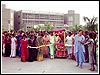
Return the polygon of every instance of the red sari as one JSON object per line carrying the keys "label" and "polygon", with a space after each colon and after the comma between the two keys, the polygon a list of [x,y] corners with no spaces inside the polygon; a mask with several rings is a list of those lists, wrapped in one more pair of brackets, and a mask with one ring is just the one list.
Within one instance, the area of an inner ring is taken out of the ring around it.
{"label": "red sari", "polygon": [[27,45],[28,47],[28,40],[21,39],[23,40],[19,41],[21,42],[21,61],[25,61],[28,60],[29,53],[28,50]]}
{"label": "red sari", "polygon": [[77,59],[75,59],[74,50],[74,46],[72,46],[72,59],[75,60]]}

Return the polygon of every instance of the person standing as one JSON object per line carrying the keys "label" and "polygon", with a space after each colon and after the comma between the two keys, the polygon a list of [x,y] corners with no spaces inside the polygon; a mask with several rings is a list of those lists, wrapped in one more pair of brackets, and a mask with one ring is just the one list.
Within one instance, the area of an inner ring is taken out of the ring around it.
{"label": "person standing", "polygon": [[5,56],[8,57],[10,56],[11,52],[11,41],[10,34],[6,34],[8,35],[4,35],[6,36],[5,43]]}
{"label": "person standing", "polygon": [[[43,53],[44,47],[40,47],[38,50],[37,60],[39,61],[43,61]],[[40,33],[37,38],[38,46],[43,46],[43,34]]]}
{"label": "person standing", "polygon": [[5,35],[3,33],[2,38],[2,53],[4,57],[5,54]]}
{"label": "person standing", "polygon": [[79,30],[78,34],[76,36],[75,34],[74,41],[74,51],[77,64],[76,67],[78,67],[78,66],[82,69],[83,64],[85,61],[85,59],[84,52],[85,54],[84,43],[85,38],[82,34],[82,30]]}
{"label": "person standing", "polygon": [[94,58],[94,42],[93,38],[92,33],[89,33],[89,37],[88,35],[89,39],[85,44],[89,45],[88,46],[89,56],[89,62],[91,66],[92,67],[88,70],[94,71],[95,70],[94,63],[95,59]]}
{"label": "person standing", "polygon": [[73,37],[71,33],[72,32],[69,32],[67,37],[66,38],[66,44],[71,46],[67,46],[68,58],[71,59],[72,57],[72,41]]}
{"label": "person standing", "polygon": [[96,46],[96,61],[97,71],[98,69],[98,33],[96,33],[96,40],[95,38]]}
{"label": "person standing", "polygon": [[[88,63],[89,61],[89,56],[88,49],[88,45],[86,44],[84,45],[85,49],[85,62]],[[89,38],[88,37],[88,32],[86,30],[83,35],[84,35],[85,39],[85,42],[87,42]]]}
{"label": "person standing", "polygon": [[[49,49],[48,51],[48,46],[45,46],[44,49],[43,54],[44,52],[43,56],[46,57],[44,58],[49,57],[49,51],[48,53]],[[49,37],[48,39],[46,32],[43,38],[43,41],[45,45],[48,45],[49,41]]]}
{"label": "person standing", "polygon": [[54,47],[55,39],[53,35],[53,32],[51,32],[49,38],[50,44],[49,48],[50,46],[50,58],[53,59],[54,57]]}
{"label": "person standing", "polygon": [[21,32],[18,32],[18,34],[16,38],[17,38],[17,51],[16,51],[18,56],[20,57],[21,55],[21,50],[20,45],[20,41],[22,38]]}
{"label": "person standing", "polygon": [[36,38],[37,38],[34,33],[33,35],[31,35],[29,42],[28,40],[29,47],[30,45],[29,50],[29,57],[28,61],[31,62],[38,60],[37,59],[38,49],[34,48],[30,48],[33,47],[37,47],[37,42]]}
{"label": "person standing", "polygon": [[28,60],[29,52],[28,51],[28,47],[27,49],[28,45],[28,41],[25,34],[24,33],[23,38],[20,42],[21,44],[20,43],[21,49],[21,61],[24,62]]}
{"label": "person standing", "polygon": [[72,41],[72,59],[75,60],[77,59],[75,59],[74,48],[74,38],[77,33],[73,32],[72,33],[73,38]]}
{"label": "person standing", "polygon": [[17,39],[15,37],[13,33],[11,36],[11,52],[10,57],[14,58],[15,56],[16,58],[16,43]]}

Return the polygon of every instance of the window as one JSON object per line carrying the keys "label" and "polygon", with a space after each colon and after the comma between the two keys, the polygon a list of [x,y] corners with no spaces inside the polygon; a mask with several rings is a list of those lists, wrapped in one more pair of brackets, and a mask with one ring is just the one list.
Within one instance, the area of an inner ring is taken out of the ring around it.
{"label": "window", "polygon": [[35,14],[35,19],[39,19],[39,14]]}
{"label": "window", "polygon": [[73,25],[73,22],[69,22],[69,25]]}
{"label": "window", "polygon": [[69,21],[73,21],[73,16],[69,16],[68,19]]}
{"label": "window", "polygon": [[17,17],[20,18],[20,16]]}

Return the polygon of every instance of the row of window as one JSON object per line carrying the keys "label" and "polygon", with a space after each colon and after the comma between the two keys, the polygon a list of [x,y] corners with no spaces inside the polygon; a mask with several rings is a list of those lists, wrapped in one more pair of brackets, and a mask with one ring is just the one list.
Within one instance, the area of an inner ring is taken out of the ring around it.
{"label": "row of window", "polygon": [[23,13],[23,18],[26,19],[50,19],[55,20],[53,19],[58,20],[63,20],[65,18],[62,16],[56,16],[54,15],[55,16],[50,15],[52,16],[48,15],[44,15],[34,14],[28,15],[30,14],[26,15],[26,13]]}
{"label": "row of window", "polygon": [[[45,21],[37,21],[27,20],[23,20],[23,23],[32,23],[36,22],[45,23]],[[54,22],[57,23],[64,23],[62,22]],[[53,22],[52,20],[51,22]]]}
{"label": "row of window", "polygon": [[35,18],[31,17],[23,17],[23,19],[44,19],[55,20],[65,20],[63,18],[59,18],[49,17],[33,17]]}
{"label": "row of window", "polygon": [[[26,21],[28,20],[23,20],[23,24],[45,24],[45,21],[34,21],[30,20]],[[64,22],[52,22],[50,23],[59,24],[64,24]],[[20,24],[19,22],[18,24]]]}
{"label": "row of window", "polygon": [[57,16],[62,17],[64,16],[60,15],[56,15],[44,14],[35,14],[27,13],[23,13],[23,16],[29,16],[27,15],[34,16],[42,16],[40,17],[45,16],[52,16],[55,17],[53,16],[59,17]]}

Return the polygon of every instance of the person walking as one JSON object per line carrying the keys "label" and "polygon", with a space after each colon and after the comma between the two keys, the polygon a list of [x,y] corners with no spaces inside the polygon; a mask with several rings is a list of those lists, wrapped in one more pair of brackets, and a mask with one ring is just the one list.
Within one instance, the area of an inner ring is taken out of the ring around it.
{"label": "person walking", "polygon": [[83,64],[85,61],[85,59],[84,52],[85,54],[84,43],[85,38],[82,34],[82,30],[79,30],[78,34],[76,36],[75,34],[74,43],[74,51],[77,64],[76,67],[78,67],[78,66],[82,69]]}

